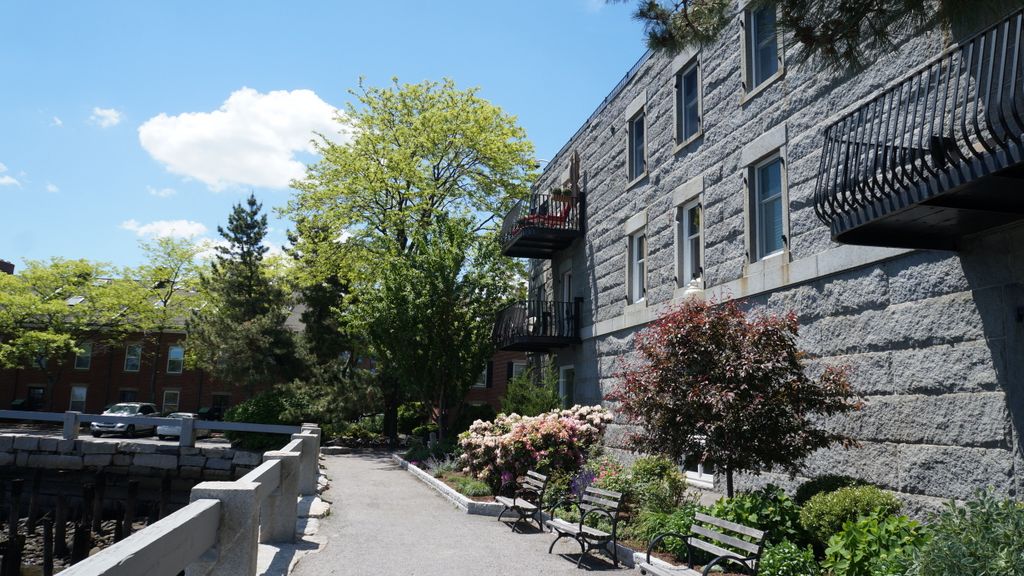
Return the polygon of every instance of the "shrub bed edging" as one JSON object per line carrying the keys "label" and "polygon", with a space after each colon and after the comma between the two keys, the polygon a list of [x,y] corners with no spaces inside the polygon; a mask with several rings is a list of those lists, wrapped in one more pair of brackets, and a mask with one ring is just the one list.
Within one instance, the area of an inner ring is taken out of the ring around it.
{"label": "shrub bed edging", "polygon": [[478,502],[466,497],[421,469],[405,460],[396,454],[392,454],[393,460],[402,468],[438,492],[458,508],[469,514],[498,517],[502,510],[502,506],[495,502]]}

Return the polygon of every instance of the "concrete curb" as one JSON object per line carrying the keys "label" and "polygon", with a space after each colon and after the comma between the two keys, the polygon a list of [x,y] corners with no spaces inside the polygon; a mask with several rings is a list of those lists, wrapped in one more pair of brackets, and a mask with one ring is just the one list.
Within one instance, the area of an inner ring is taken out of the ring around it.
{"label": "concrete curb", "polygon": [[498,517],[503,508],[500,504],[489,502],[478,502],[470,499],[454,490],[442,482],[432,477],[431,475],[405,460],[396,454],[392,454],[392,459],[402,468],[438,492],[458,508],[469,514]]}

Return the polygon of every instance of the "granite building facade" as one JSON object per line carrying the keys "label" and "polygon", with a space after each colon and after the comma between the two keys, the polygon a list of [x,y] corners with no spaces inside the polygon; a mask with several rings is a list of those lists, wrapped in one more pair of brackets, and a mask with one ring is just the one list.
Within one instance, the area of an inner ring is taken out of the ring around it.
{"label": "granite building facade", "polygon": [[[799,345],[810,354],[809,371],[825,363],[847,364],[865,409],[825,423],[859,440],[860,448],[821,450],[808,459],[801,477],[770,474],[737,477],[740,490],[772,482],[791,488],[804,478],[832,472],[861,477],[902,494],[912,513],[991,485],[1001,495],[1018,496],[1024,491],[1024,461],[1020,431],[1024,423],[1024,226],[1018,223],[1024,208],[1014,197],[1024,191],[1024,83],[1020,2],[989,2],[961,29],[915,31],[860,72],[836,73],[796,60],[794,43],[775,28],[773,11],[753,10],[740,0],[735,19],[713,44],[678,54],[646,53],[548,165],[531,197],[506,218],[503,234],[506,255],[531,257],[530,299],[501,314],[496,332],[500,348],[525,350],[561,369],[564,393],[579,402],[599,403],[616,384],[620,359],[632,353],[633,336],[669,307],[688,298],[741,299],[753,308],[796,311],[801,325]],[[724,478],[691,464],[687,473],[693,485],[723,492]],[[624,457],[625,424],[620,421],[610,427],[605,443]]]}

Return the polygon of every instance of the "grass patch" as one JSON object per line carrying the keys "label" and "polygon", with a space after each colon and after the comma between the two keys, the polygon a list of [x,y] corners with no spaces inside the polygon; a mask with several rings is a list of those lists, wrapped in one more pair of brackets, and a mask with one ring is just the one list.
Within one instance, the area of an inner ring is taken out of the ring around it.
{"label": "grass patch", "polygon": [[444,483],[461,494],[476,501],[488,502],[493,500],[493,496],[490,487],[485,483],[460,472],[447,471],[442,473],[439,477]]}

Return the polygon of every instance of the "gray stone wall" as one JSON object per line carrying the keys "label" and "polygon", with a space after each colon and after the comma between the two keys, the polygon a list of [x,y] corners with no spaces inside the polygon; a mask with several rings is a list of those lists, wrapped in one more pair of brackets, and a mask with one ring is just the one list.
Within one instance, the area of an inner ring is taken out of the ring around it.
{"label": "gray stone wall", "polygon": [[[1021,284],[1024,232],[1016,228],[977,238],[961,253],[888,252],[850,247],[839,250],[813,212],[813,193],[824,125],[939,52],[948,38],[937,30],[908,38],[860,74],[839,76],[795,63],[793,48],[786,49],[784,76],[759,94],[742,103],[739,21],[699,55],[703,76],[703,137],[677,152],[673,138],[673,73],[670,57],[652,54],[550,164],[539,184],[540,189],[558,185],[572,150],[579,151],[588,203],[585,236],[551,262],[533,261],[532,280],[549,294],[558,293],[558,272],[571,262],[576,295],[584,297],[584,341],[580,347],[557,354],[556,363],[576,365],[577,400],[598,401],[614,386],[621,359],[632,352],[632,335],[676,296],[673,189],[695,177],[703,177],[705,295],[748,298],[752,306],[796,310],[803,326],[799,344],[817,359],[808,366],[813,372],[825,361],[850,365],[855,386],[867,401],[863,412],[828,423],[860,440],[861,449],[823,451],[809,459],[805,474],[844,473],[863,477],[905,494],[916,506],[931,507],[941,498],[965,498],[976,488],[991,485],[1001,494],[1021,494],[1019,431],[1022,424],[1020,368]],[[789,246],[778,272],[751,266],[746,251],[744,148],[766,133],[784,126],[785,170],[788,186]],[[626,220],[646,209],[648,214],[648,293],[645,307],[626,306]],[[626,175],[625,109],[635,98],[645,92],[649,175],[630,188]],[[792,486],[798,479],[768,475],[738,480],[741,489],[772,481]],[[628,429],[620,423],[610,428],[606,443],[619,448]],[[790,268],[811,263],[815,272],[790,281]]]}
{"label": "gray stone wall", "polygon": [[184,447],[146,443],[79,440],[68,440],[32,435],[0,434],[0,466],[62,470],[91,470],[135,476],[159,476],[167,473],[183,479],[229,481],[239,478],[262,462],[262,453],[236,450],[229,447]]}

